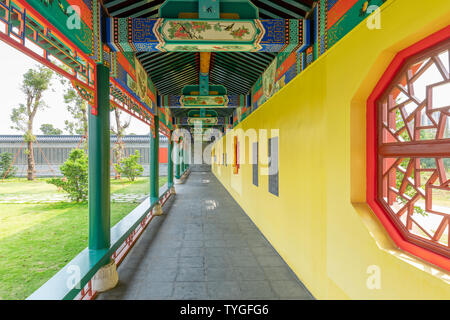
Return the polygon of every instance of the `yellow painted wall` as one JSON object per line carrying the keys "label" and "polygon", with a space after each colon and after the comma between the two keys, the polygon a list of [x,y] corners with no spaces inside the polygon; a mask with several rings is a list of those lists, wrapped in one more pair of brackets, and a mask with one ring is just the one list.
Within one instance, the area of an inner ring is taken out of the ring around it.
{"label": "yellow painted wall", "polygon": [[[279,198],[268,192],[268,177],[260,175],[258,188],[252,184],[252,165],[242,163],[239,175],[232,174],[232,165],[213,164],[214,173],[310,291],[317,299],[450,299],[449,274],[397,250],[365,203],[365,111],[367,97],[396,53],[428,35],[441,29],[450,23],[450,0],[390,0],[383,5],[381,13],[381,30],[370,30],[362,23],[234,129],[279,129]],[[367,268],[372,265],[379,266],[381,274],[381,289],[369,290],[366,284],[368,277]],[[232,139],[233,131],[216,143],[215,150],[218,162],[222,163],[223,146],[218,145]],[[259,158],[264,161],[264,145],[261,139]],[[227,160],[232,161],[231,148]],[[246,146],[247,160],[249,150]]]}

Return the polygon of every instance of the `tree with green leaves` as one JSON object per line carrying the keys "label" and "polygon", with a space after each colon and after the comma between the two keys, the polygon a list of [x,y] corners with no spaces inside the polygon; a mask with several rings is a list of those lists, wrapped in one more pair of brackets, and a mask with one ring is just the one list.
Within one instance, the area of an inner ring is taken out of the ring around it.
{"label": "tree with green leaves", "polygon": [[2,179],[6,179],[10,177],[14,176],[17,170],[17,167],[13,166],[13,155],[8,152],[4,152],[0,154],[0,178]]}
{"label": "tree with green leaves", "polygon": [[47,180],[48,183],[56,185],[57,187],[61,187],[64,191],[68,193],[71,200],[77,202],[87,201],[88,192],[88,157],[83,149],[72,149],[67,160],[60,166],[60,170],[64,177],[62,178],[52,178]]}
{"label": "tree with green leaves", "polygon": [[114,166],[116,170],[120,174],[122,174],[127,177],[130,181],[134,181],[137,177],[142,175],[144,170],[142,166],[138,163],[139,157],[140,159],[140,154],[138,150],[135,150],[135,153],[130,155],[129,157],[124,157],[126,158],[121,159],[120,163],[116,163]]}
{"label": "tree with green leaves", "polygon": [[24,140],[27,144],[27,148],[26,152],[27,158],[27,180],[34,180],[35,174],[35,163],[33,153],[33,142],[35,141],[35,137],[33,134],[33,124],[37,111],[40,110],[45,109],[47,106],[43,100],[43,93],[51,87],[51,80],[54,74],[52,70],[42,66],[40,66],[35,69],[30,69],[23,75],[23,82],[21,86],[21,91],[26,95],[26,104],[20,104],[18,108],[13,108],[11,116],[11,120],[14,125],[10,128],[24,132]]}
{"label": "tree with green leaves", "polygon": [[[64,79],[60,81],[67,86],[64,93],[64,100],[66,104],[67,109],[73,117],[74,121],[66,120],[65,123],[65,130],[71,134],[75,134],[82,135],[86,139],[88,135],[88,105],[86,101],[78,94],[69,81]],[[87,144],[85,142],[84,146],[85,150],[87,148]]]}
{"label": "tree with green leaves", "polygon": [[[121,114],[120,110],[116,107],[114,111],[116,123],[115,129],[112,125],[111,129],[112,133],[116,135],[117,139],[115,144],[113,147],[113,151],[115,159],[116,164],[120,163],[124,154],[125,145],[124,145],[123,138],[125,134],[125,130],[129,127],[131,121],[131,117],[127,122],[122,123],[120,118]],[[116,170],[115,175],[115,179],[120,179],[120,172]]]}
{"label": "tree with green leaves", "polygon": [[[61,84],[65,87],[63,96],[66,106],[67,110],[72,116],[74,120],[65,120],[65,129],[69,134],[76,135],[74,134],[81,135],[84,142],[82,145],[83,149],[87,150],[88,144],[87,145],[88,127],[88,114],[89,108],[88,104],[78,93],[74,88],[71,81],[60,75],[58,75]],[[65,66],[62,68],[69,72],[69,68]]]}
{"label": "tree with green leaves", "polygon": [[42,124],[40,128],[41,132],[45,135],[60,135],[64,132],[61,129],[57,128],[56,128],[51,124]]}

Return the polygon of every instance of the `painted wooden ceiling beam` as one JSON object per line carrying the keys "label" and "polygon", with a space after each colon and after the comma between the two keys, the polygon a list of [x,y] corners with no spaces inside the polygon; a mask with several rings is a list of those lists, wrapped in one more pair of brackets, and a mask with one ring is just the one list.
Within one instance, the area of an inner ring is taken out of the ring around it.
{"label": "painted wooden ceiling beam", "polygon": [[160,103],[162,107],[177,108],[234,108],[247,106],[247,95],[201,95],[197,96],[187,95],[162,95]]}
{"label": "painted wooden ceiling beam", "polygon": [[105,18],[107,43],[113,51],[136,52],[203,52],[278,52],[287,50],[302,51],[308,44],[309,24],[305,19],[298,20],[294,19],[242,20],[223,19],[211,20],[189,19],[161,19],[139,18]]}

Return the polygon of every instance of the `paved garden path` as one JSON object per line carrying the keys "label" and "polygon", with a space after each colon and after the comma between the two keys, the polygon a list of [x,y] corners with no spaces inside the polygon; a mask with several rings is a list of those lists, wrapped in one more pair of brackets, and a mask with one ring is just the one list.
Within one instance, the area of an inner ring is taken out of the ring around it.
{"label": "paved garden path", "polygon": [[[53,194],[48,194],[42,195],[36,194],[11,195],[5,195],[0,194],[0,204],[4,203],[13,204],[23,204],[27,203],[32,204],[46,203],[67,202],[71,202],[67,195],[63,193],[57,193]],[[136,193],[128,194],[118,194],[113,193],[111,196],[111,202],[134,202],[139,203],[143,201],[149,195],[141,194],[134,194]]]}
{"label": "paved garden path", "polygon": [[98,299],[312,299],[310,294],[239,206],[210,172],[192,172],[185,184],[176,186],[177,195],[171,198],[164,207],[165,215],[155,218],[130,252],[118,269],[119,275],[119,282],[116,288],[99,295]]}

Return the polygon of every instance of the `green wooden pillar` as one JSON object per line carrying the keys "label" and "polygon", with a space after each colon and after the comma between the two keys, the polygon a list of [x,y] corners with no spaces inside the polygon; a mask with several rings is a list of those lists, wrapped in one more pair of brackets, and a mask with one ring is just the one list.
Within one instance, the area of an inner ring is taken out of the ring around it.
{"label": "green wooden pillar", "polygon": [[178,181],[181,177],[180,162],[180,144],[176,142],[174,146],[175,148],[174,152],[175,156],[175,177]]}
{"label": "green wooden pillar", "polygon": [[168,163],[167,168],[168,172],[167,177],[168,175],[168,187],[170,188],[174,185],[173,168],[173,162],[172,155],[173,149],[172,132],[171,132],[168,143]]}
{"label": "green wooden pillar", "polygon": [[102,64],[98,64],[96,68],[97,88],[97,105],[92,107],[89,113],[88,138],[89,180],[89,248],[94,250],[110,248],[110,118],[109,93],[110,95],[109,78],[109,69]]}
{"label": "green wooden pillar", "polygon": [[151,204],[159,201],[159,117],[155,116],[154,119],[154,137],[151,133],[150,146],[150,200]]}

